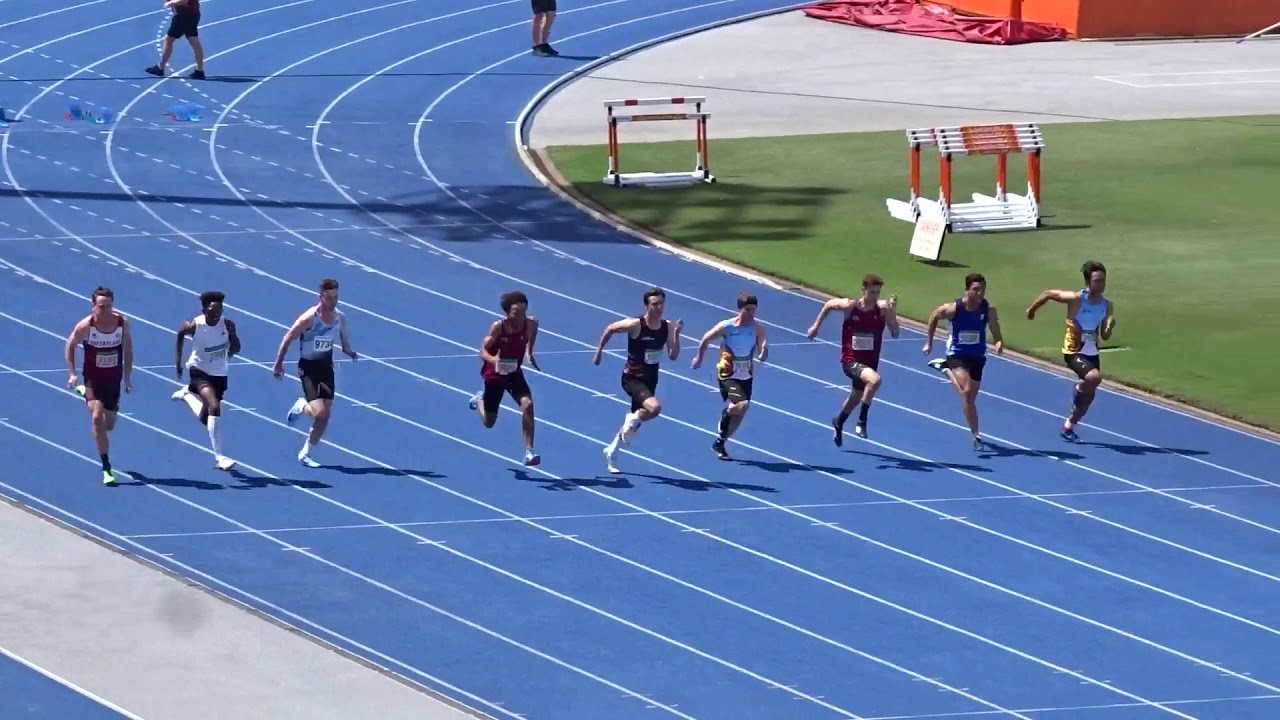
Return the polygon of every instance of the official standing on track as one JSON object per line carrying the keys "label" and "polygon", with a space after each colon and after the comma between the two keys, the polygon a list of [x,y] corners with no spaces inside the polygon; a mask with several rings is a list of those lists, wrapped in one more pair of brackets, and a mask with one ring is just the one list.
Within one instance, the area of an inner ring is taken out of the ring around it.
{"label": "official standing on track", "polygon": [[617,321],[606,327],[592,360],[593,364],[599,365],[605,348],[614,334],[627,333],[627,357],[621,380],[621,387],[631,400],[630,412],[625,416],[622,426],[604,452],[610,473],[621,472],[616,464],[616,455],[620,446],[628,446],[641,424],[657,417],[661,411],[661,404],[655,394],[660,375],[660,364],[664,352],[671,361],[677,360],[680,352],[680,336],[684,323],[678,319],[673,325],[662,317],[665,306],[665,291],[654,287],[643,294],[645,309],[643,315]]}
{"label": "official standing on track", "polygon": [[1073,442],[1079,440],[1074,428],[1085,416],[1103,379],[1098,341],[1110,339],[1115,323],[1113,303],[1105,296],[1107,272],[1103,264],[1092,260],[1085,262],[1081,269],[1086,286],[1078,291],[1045,289],[1028,308],[1026,314],[1029,319],[1034,319],[1037,310],[1051,300],[1066,305],[1066,327],[1062,349],[1064,362],[1079,378],[1073,397],[1073,409],[1065,421],[1060,434],[1065,439]]}
{"label": "official standing on track", "polygon": [[311,457],[311,451],[323,437],[329,421],[336,390],[336,382],[333,352],[336,337],[343,352],[355,362],[359,355],[351,348],[348,317],[337,309],[339,298],[339,282],[330,278],[319,283],[319,302],[301,313],[282,339],[273,368],[273,374],[278,380],[284,375],[284,359],[290,345],[296,338],[299,342],[298,372],[304,397],[296,401],[287,415],[287,422],[292,425],[301,414],[311,416],[313,420],[309,435],[297,457],[303,465],[313,468],[320,466]]}
{"label": "official standing on track", "polygon": [[228,386],[229,359],[240,352],[241,346],[234,322],[223,316],[224,293],[217,291],[207,291],[200,296],[202,313],[184,322],[177,331],[175,360],[177,377],[181,379],[184,371],[183,356],[185,338],[189,336],[193,339],[192,351],[185,364],[189,377],[189,384],[174,393],[171,399],[185,402],[207,429],[218,470],[231,470],[236,462],[223,454],[221,403]]}
{"label": "official standing on track", "polygon": [[724,402],[718,428],[718,436],[711,447],[721,460],[731,460],[726,448],[727,441],[737,430],[750,407],[756,362],[767,362],[768,346],[765,328],[756,319],[758,301],[755,295],[743,292],[737,300],[738,314],[717,324],[705,333],[701,340],[691,367],[695,370],[699,368],[710,343],[717,338],[721,339],[720,357],[716,366],[721,397]]}
{"label": "official standing on track", "polygon": [[941,319],[947,319],[951,328],[945,358],[930,360],[928,366],[949,378],[961,396],[963,412],[972,433],[974,450],[981,450],[985,448],[980,431],[976,400],[980,390],[986,361],[987,329],[990,328],[996,354],[1002,354],[1003,345],[996,307],[985,298],[987,284],[984,276],[978,273],[970,273],[965,279],[965,294],[954,301],[940,306],[934,310],[929,319],[923,351],[926,356],[931,353],[936,328]]}
{"label": "official standing on track", "polygon": [[844,316],[841,331],[841,370],[851,382],[851,390],[844,402],[838,415],[833,418],[833,441],[838,447],[842,445],[844,425],[855,407],[859,407],[859,418],[854,431],[856,436],[866,439],[869,409],[882,383],[882,378],[878,371],[884,331],[887,326],[894,339],[900,335],[900,326],[896,314],[897,295],[886,301],[879,299],[884,280],[876,274],[867,274],[862,281],[862,295],[858,298],[833,298],[825,303],[807,334],[808,339],[813,340],[817,335],[827,315],[834,311],[842,312]]}
{"label": "official standing on track", "polygon": [[523,463],[527,466],[538,466],[542,457],[534,450],[535,430],[535,418],[532,392],[523,372],[523,363],[526,359],[534,369],[539,369],[534,353],[539,324],[536,318],[527,314],[528,298],[522,291],[511,291],[500,297],[500,306],[505,314],[505,318],[492,322],[479,348],[483,389],[469,401],[470,410],[478,412],[485,428],[494,428],[504,394],[508,394],[519,405],[522,415],[522,432],[525,448]]}
{"label": "official standing on track", "polygon": [[554,57],[560,55],[549,43],[550,32],[556,15],[557,5],[556,0],[532,0],[533,19],[532,24],[533,56]]}
{"label": "official standing on track", "polygon": [[192,48],[195,69],[190,76],[191,79],[204,80],[204,50],[199,35],[199,26],[201,18],[200,0],[167,0],[163,6],[172,10],[173,14],[169,27],[162,43],[162,51],[159,64],[146,68],[146,73],[163,77],[172,54],[174,41],[179,38],[186,37]]}
{"label": "official standing on track", "polygon": [[[69,371],[68,386],[85,399],[91,418],[93,433],[100,456],[104,485],[114,485],[118,477],[110,462],[108,434],[114,429],[119,408],[122,385],[125,393],[131,393],[133,388],[131,379],[134,357],[130,325],[124,315],[114,310],[114,294],[109,288],[97,287],[92,296],[93,306],[90,314],[75,325],[68,338],[65,349],[65,358]],[[77,345],[82,345],[84,354],[82,371],[84,381],[81,385],[76,373],[75,350]]]}

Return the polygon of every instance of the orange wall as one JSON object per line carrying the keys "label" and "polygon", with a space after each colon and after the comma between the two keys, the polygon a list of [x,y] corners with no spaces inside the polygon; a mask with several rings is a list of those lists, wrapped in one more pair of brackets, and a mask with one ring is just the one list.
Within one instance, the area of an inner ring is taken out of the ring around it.
{"label": "orange wall", "polygon": [[1085,38],[1162,37],[1189,37],[1219,35],[1246,35],[1280,21],[1280,0],[942,0],[960,11],[991,17],[1019,17],[1028,21],[1049,23],[1065,27],[1073,37]]}

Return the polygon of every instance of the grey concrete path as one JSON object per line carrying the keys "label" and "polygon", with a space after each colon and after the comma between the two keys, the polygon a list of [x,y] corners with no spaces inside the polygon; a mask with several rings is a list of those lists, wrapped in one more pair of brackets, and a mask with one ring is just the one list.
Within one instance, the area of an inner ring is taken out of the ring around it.
{"label": "grey concrete path", "polygon": [[[1019,121],[1041,122],[1215,116],[1280,113],[1280,38],[1241,44],[1226,41],[1180,42],[1065,42],[1003,47],[966,44],[844,26],[789,12],[701,33],[652,48],[604,66],[565,87],[546,102],[531,122],[530,146],[605,143],[603,99],[703,94],[709,98],[710,136],[714,138],[902,129],[950,124]],[[623,142],[693,138],[689,123],[635,123],[622,128]]]}
{"label": "grey concrete path", "polygon": [[8,503],[0,504],[0,647],[145,720],[476,720],[420,691],[223,600]]}

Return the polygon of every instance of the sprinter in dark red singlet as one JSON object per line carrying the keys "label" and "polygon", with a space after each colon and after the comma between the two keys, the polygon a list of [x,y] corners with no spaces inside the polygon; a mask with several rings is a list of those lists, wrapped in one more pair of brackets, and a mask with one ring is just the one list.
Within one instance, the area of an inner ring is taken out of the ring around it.
{"label": "sprinter in dark red singlet", "polygon": [[204,50],[199,34],[201,15],[200,0],[168,0],[163,4],[173,12],[171,21],[162,42],[160,63],[145,69],[150,74],[163,77],[172,54],[174,41],[185,36],[192,47],[194,70],[190,76],[191,79],[204,80]]}
{"label": "sprinter in dark red singlet", "polygon": [[[89,315],[76,324],[68,338],[65,349],[65,360],[69,370],[68,386],[85,399],[90,413],[94,438],[100,455],[104,484],[113,486],[118,478],[110,463],[108,434],[114,429],[122,391],[132,393],[133,346],[130,327],[125,317],[114,310],[114,294],[109,288],[99,287],[92,293],[93,309]],[[82,383],[77,375],[75,353],[77,345],[83,348]]]}
{"label": "sprinter in dark red singlet", "polygon": [[862,296],[856,299],[835,298],[826,302],[806,335],[811,340],[816,337],[825,318],[832,310],[845,313],[841,333],[841,369],[851,382],[851,391],[845,400],[838,415],[832,421],[834,443],[841,447],[843,440],[843,427],[855,406],[859,406],[859,419],[854,431],[857,436],[867,439],[867,425],[870,406],[882,382],[878,369],[885,327],[889,329],[893,338],[899,338],[900,327],[896,314],[896,295],[886,301],[879,299],[884,280],[875,274],[867,274],[862,281]]}
{"label": "sprinter in dark red singlet", "polygon": [[508,394],[518,403],[522,413],[522,432],[525,445],[524,465],[537,466],[542,460],[534,449],[535,420],[532,393],[523,373],[523,363],[526,359],[535,370],[539,369],[533,352],[538,330],[538,320],[527,314],[528,300],[524,293],[515,291],[503,294],[500,304],[507,317],[492,324],[480,347],[481,371],[484,389],[471,398],[470,409],[478,411],[486,428],[492,428],[496,423],[503,395]]}

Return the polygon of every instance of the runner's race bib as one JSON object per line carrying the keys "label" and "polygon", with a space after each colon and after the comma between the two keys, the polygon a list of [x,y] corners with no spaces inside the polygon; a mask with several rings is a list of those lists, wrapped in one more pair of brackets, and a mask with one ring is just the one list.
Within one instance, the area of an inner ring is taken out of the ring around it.
{"label": "runner's race bib", "polygon": [[318,353],[323,353],[332,351],[333,345],[332,339],[328,337],[315,337],[313,340],[313,350]]}
{"label": "runner's race bib", "polygon": [[753,365],[751,359],[743,360],[737,360],[735,359],[732,364],[733,374],[747,374],[751,372]]}
{"label": "runner's race bib", "polygon": [[874,349],[875,337],[870,334],[856,334],[853,338],[853,349],[857,351],[870,351]]}
{"label": "runner's race bib", "polygon": [[646,364],[655,365],[661,361],[662,354],[662,350],[647,350],[644,354],[644,361]]}
{"label": "runner's race bib", "polygon": [[112,353],[113,354],[100,354],[95,357],[95,366],[99,368],[113,368],[117,366],[119,358],[116,354]]}
{"label": "runner's race bib", "polygon": [[518,369],[519,365],[518,360],[500,359],[496,365],[497,372],[503,375],[510,374],[514,372]]}
{"label": "runner's race bib", "polygon": [[980,332],[972,331],[959,332],[958,339],[958,343],[966,345],[978,344],[980,341]]}

